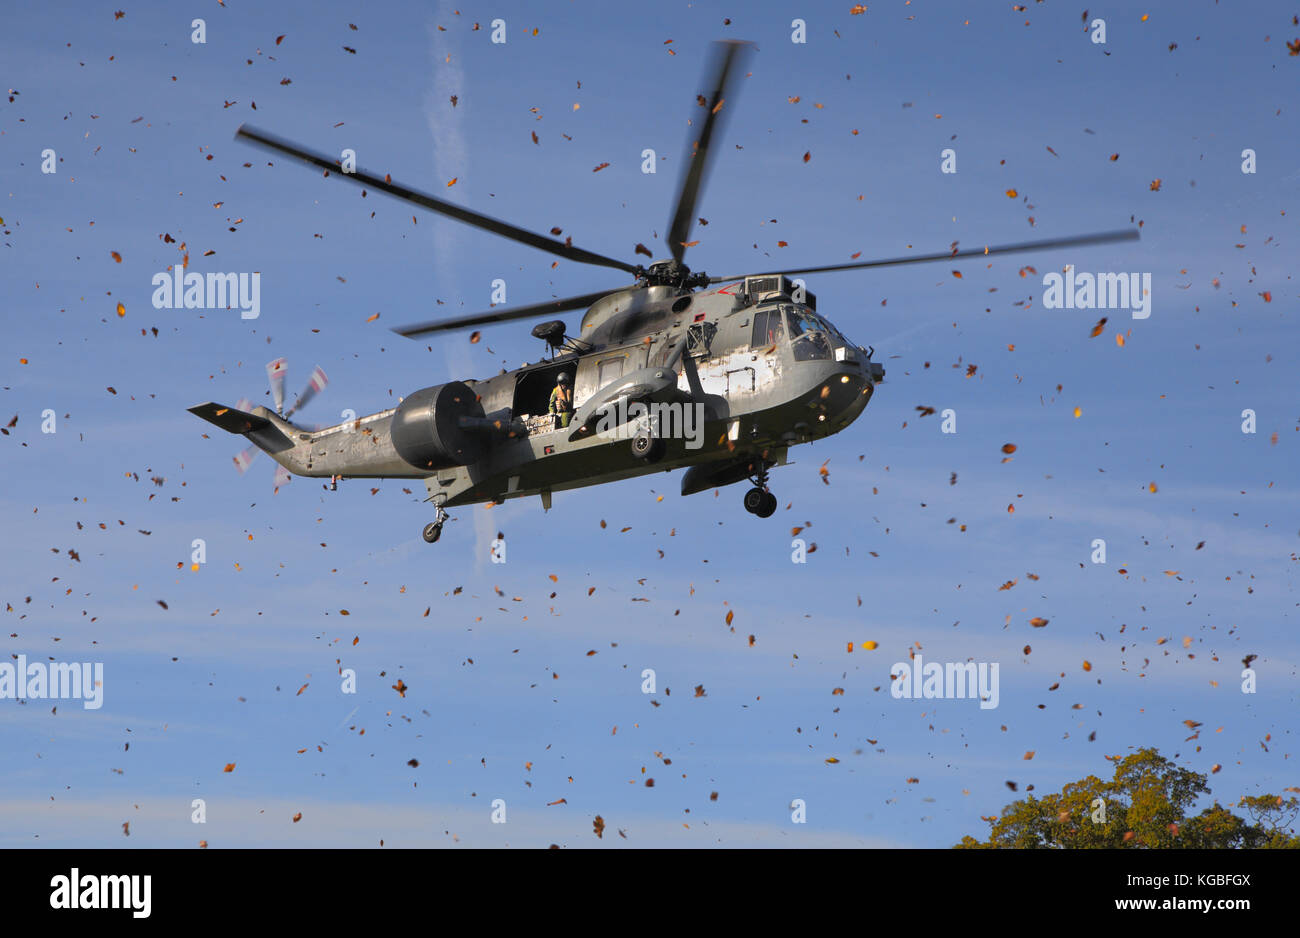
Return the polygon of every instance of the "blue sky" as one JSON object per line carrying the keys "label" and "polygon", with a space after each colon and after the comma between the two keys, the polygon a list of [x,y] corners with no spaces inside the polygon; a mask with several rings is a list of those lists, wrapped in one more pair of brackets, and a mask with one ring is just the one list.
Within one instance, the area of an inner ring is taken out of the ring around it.
{"label": "blue sky", "polygon": [[[0,100],[0,272],[7,301],[0,364],[0,450],[5,654],[105,663],[104,707],[0,700],[0,844],[7,846],[714,846],[950,846],[1030,785],[1042,794],[1089,773],[1110,777],[1106,757],[1148,745],[1205,774],[1220,802],[1300,784],[1291,762],[1296,694],[1297,437],[1295,211],[1293,7],[1196,2],[1088,7],[1106,22],[1106,44],[1090,43],[1078,4],[869,3],[795,4],[251,4],[84,4],[11,10],[0,45],[10,93]],[[304,420],[381,410],[418,387],[515,366],[541,352],[527,321],[430,341],[400,339],[389,326],[486,308],[499,277],[512,304],[624,285],[619,273],[574,265],[341,184],[233,140],[243,121],[330,153],[355,148],[361,166],[539,232],[558,226],[580,246],[632,260],[639,241],[659,255],[709,41],[720,37],[757,42],[704,198],[688,264],[724,274],[1141,226],[1139,244],[809,278],[823,314],[884,361],[889,375],[862,418],[833,439],[795,449],[771,478],[781,509],[765,522],[742,512],[742,486],[680,498],[676,473],[557,495],[549,515],[533,500],[459,509],[437,546],[418,536],[431,514],[410,482],[293,482],[275,494],[265,455],[241,478],[230,459],[242,446],[185,412],[193,403],[266,397],[265,362],[286,355],[291,395],[319,362],[332,382]],[[197,271],[261,271],[262,313],[153,309],[151,277],[182,259]],[[912,650],[929,660],[999,662],[1000,704],[890,698],[889,667]],[[1152,315],[1043,308],[1041,275],[1064,267],[1152,273]],[[958,432],[945,435],[917,406],[955,410]],[[1240,693],[1241,658],[1253,653],[1259,692]],[[818,551],[791,563],[792,527]],[[205,539],[207,563],[188,569],[192,539]],[[491,564],[488,544],[503,531],[507,563]],[[357,694],[342,694],[339,668],[356,670]],[[661,157],[655,175],[640,172],[643,148]],[[206,20],[206,44],[190,42],[192,18]],[[940,173],[940,151],[952,147],[958,172]],[[791,43],[792,19],[807,21],[807,43]],[[1106,539],[1107,563],[1090,562],[1094,538]],[[656,670],[657,694],[641,693],[643,669]],[[507,43],[490,43],[493,19],[505,19]],[[1258,172],[1240,172],[1244,148],[1256,151]],[[808,823],[791,823],[792,800],[804,800]],[[41,433],[43,410],[58,414],[57,433]],[[40,172],[46,147],[58,155],[57,173]]]}

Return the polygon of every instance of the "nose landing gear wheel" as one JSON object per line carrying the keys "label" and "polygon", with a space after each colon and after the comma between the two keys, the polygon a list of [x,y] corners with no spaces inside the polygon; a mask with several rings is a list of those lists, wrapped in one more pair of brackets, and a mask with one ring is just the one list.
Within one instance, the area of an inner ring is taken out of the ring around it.
{"label": "nose landing gear wheel", "polygon": [[743,503],[746,511],[759,517],[766,518],[775,513],[778,504],[775,496],[767,490],[768,466],[765,460],[759,460],[756,465],[756,469],[750,479],[754,486],[744,496]]}

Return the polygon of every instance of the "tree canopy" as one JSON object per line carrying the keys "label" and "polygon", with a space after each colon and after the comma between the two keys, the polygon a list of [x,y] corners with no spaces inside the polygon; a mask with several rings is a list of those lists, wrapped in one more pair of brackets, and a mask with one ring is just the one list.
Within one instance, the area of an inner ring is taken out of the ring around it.
{"label": "tree canopy", "polygon": [[1169,849],[1300,848],[1293,824],[1300,813],[1300,799],[1269,794],[1242,797],[1233,807],[1245,809],[1245,818],[1216,803],[1189,817],[1201,795],[1211,795],[1206,775],[1186,769],[1161,756],[1155,748],[1145,748],[1115,761],[1112,781],[1105,781],[1093,775],[1065,785],[1061,792],[1040,798],[1032,795],[1006,806],[1001,815],[982,818],[990,825],[988,840],[981,841],[967,834],[955,848],[1130,848]]}

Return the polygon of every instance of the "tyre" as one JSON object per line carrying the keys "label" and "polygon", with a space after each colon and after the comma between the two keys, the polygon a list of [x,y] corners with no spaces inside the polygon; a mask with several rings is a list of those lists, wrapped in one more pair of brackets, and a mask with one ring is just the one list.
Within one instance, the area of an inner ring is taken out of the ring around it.
{"label": "tyre", "polygon": [[758,514],[766,502],[766,494],[761,488],[753,487],[744,495],[743,502],[746,511],[752,514]]}
{"label": "tyre", "polygon": [[656,441],[652,434],[645,428],[637,431],[631,442],[632,453],[636,458],[650,461],[655,448]]}
{"label": "tyre", "polygon": [[770,493],[765,493],[765,497],[761,506],[756,510],[755,514],[761,518],[768,518],[774,514],[778,506],[778,501],[775,495]]}
{"label": "tyre", "polygon": [[440,537],[442,529],[442,524],[437,522],[427,524],[423,530],[423,538],[426,542],[431,543],[437,542]]}

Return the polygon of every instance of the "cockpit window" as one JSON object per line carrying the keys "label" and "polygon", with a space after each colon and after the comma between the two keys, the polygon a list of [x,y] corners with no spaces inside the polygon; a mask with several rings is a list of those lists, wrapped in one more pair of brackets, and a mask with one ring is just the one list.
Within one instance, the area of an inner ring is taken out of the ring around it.
{"label": "cockpit window", "polygon": [[787,305],[784,309],[787,313],[794,357],[796,361],[817,360],[830,360],[833,356],[829,327],[817,315],[809,310]]}

